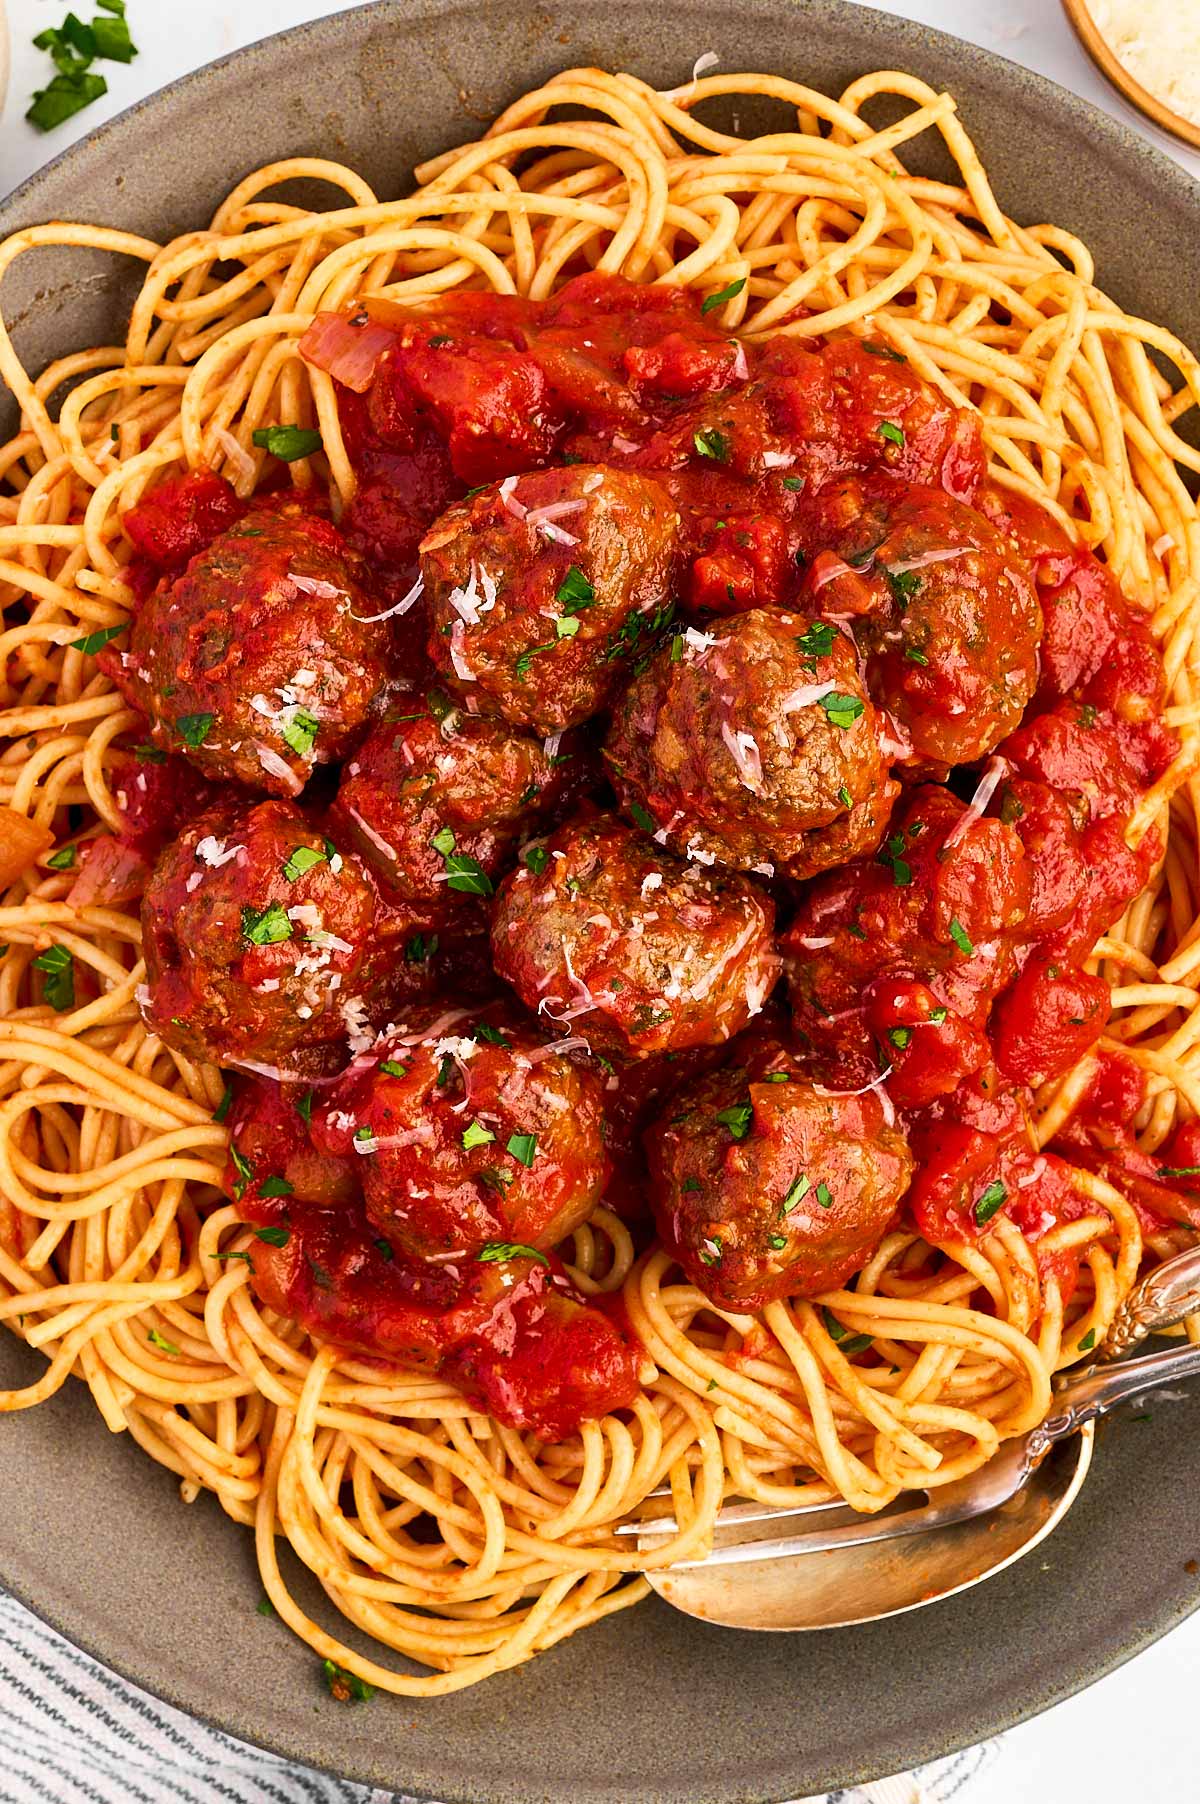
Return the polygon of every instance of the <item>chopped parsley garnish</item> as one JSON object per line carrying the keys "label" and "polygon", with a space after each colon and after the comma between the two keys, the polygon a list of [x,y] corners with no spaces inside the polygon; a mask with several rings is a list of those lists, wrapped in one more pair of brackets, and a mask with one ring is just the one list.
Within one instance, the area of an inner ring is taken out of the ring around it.
{"label": "chopped parsley garnish", "polygon": [[[264,1179],[259,1186],[260,1195],[269,1198],[291,1196],[294,1192],[294,1186],[285,1178],[278,1175],[271,1175]],[[285,1230],[271,1228],[258,1232],[258,1238],[267,1240],[269,1244],[282,1245],[286,1244],[287,1235]],[[280,1233],[284,1235],[283,1239],[277,1238]]]}
{"label": "chopped parsley garnish", "polygon": [[[255,1230],[256,1238],[266,1244],[276,1247],[282,1247],[287,1245],[290,1239],[290,1230],[282,1226],[266,1226]],[[268,1180],[261,1188],[264,1195],[279,1194],[268,1190],[267,1184],[273,1180]],[[288,1186],[289,1194],[292,1186]]]}
{"label": "chopped parsley garnish", "polygon": [[706,316],[720,306],[735,298],[746,287],[746,278],[742,277],[733,281],[721,290],[705,297],[701,305],[701,315]]}
{"label": "chopped parsley garnish", "polygon": [[70,870],[75,863],[77,847],[72,844],[57,851],[49,856],[46,861],[49,868],[57,870]]}
{"label": "chopped parsley garnish", "polygon": [[835,636],[835,629],[826,622],[813,622],[795,641],[797,646],[806,657],[814,660],[826,657],[832,653]]}
{"label": "chopped parsley garnish", "polygon": [[1094,1349],[1096,1342],[1096,1331],[1094,1327],[1078,1342],[1079,1351],[1088,1351]]}
{"label": "chopped parsley garnish", "polygon": [[477,860],[469,855],[452,854],[445,859],[445,868],[448,873],[447,888],[459,892],[484,897],[494,894],[494,885]]}
{"label": "chopped parsley garnish", "polygon": [[511,1043],[504,1033],[487,1022],[478,1024],[471,1032],[470,1037],[488,1044],[508,1048]]}
{"label": "chopped parsley garnish", "polygon": [[297,708],[296,713],[282,726],[282,735],[286,744],[301,757],[307,756],[311,751],[319,731],[319,721],[309,712],[302,708]]}
{"label": "chopped parsley garnish", "polygon": [[536,1136],[529,1134],[512,1134],[507,1143],[507,1152],[526,1168],[532,1167],[536,1156],[537,1148]]}
{"label": "chopped parsley garnish", "polygon": [[410,937],[405,946],[404,955],[407,963],[422,963],[435,956],[439,945],[438,934],[425,935],[417,934]]}
{"label": "chopped parsley garnish", "polygon": [[230,1147],[230,1157],[238,1176],[232,1187],[235,1199],[240,1200],[248,1184],[253,1181],[254,1175],[253,1167],[234,1142]]}
{"label": "chopped parsley garnish", "polygon": [[518,1258],[531,1258],[547,1266],[550,1262],[545,1253],[534,1247],[523,1243],[499,1241],[485,1244],[476,1255],[478,1261],[485,1263],[496,1263]]}
{"label": "chopped parsley garnish", "polygon": [[222,1096],[212,1118],[217,1124],[223,1124],[227,1118],[233,1099],[233,1092],[231,1087],[227,1082]]}
{"label": "chopped parsley garnish", "polygon": [[877,862],[891,867],[895,887],[906,887],[913,883],[911,865],[902,857],[907,845],[903,834],[898,833],[889,837],[877,856]]}
{"label": "chopped parsley garnish", "polygon": [[693,444],[698,455],[722,463],[728,463],[731,455],[731,441],[728,434],[715,427],[696,430],[693,436]]}
{"label": "chopped parsley garnish", "polygon": [[174,1343],[161,1334],[156,1328],[152,1328],[147,1331],[147,1338],[154,1346],[162,1351],[175,1356],[180,1356],[180,1348]]}
{"label": "chopped parsley garnish", "polygon": [[379,1069],[381,1074],[398,1078],[404,1078],[407,1074],[407,1066],[399,1061],[389,1059],[381,1062]]}
{"label": "chopped parsley garnish", "polygon": [[1188,1167],[1157,1167],[1157,1176],[1164,1178],[1175,1178],[1189,1176],[1200,1176],[1200,1166],[1192,1166]]}
{"label": "chopped parsley garnish", "polygon": [[925,654],[915,648],[906,648],[904,655],[905,659],[923,667],[928,665],[928,659]]}
{"label": "chopped parsley garnish", "polygon": [[58,1013],[75,1007],[73,956],[64,946],[53,945],[32,960],[34,968],[43,973],[44,982],[43,986],[44,1000]]}
{"label": "chopped parsley garnish", "polygon": [[237,1251],[219,1252],[211,1256],[219,1262],[243,1262],[252,1273],[255,1269],[249,1253],[243,1250]]}
{"label": "chopped parsley garnish", "polygon": [[780,1213],[785,1215],[791,1212],[804,1198],[812,1188],[810,1179],[805,1174],[801,1174],[792,1182],[780,1208]]}
{"label": "chopped parsley garnish", "polygon": [[805,478],[794,476],[786,476],[782,479],[784,488],[793,492],[802,492],[805,486]]}
{"label": "chopped parsley garnish", "polygon": [[681,1188],[684,1193],[700,1192],[701,1187],[700,1180],[695,1177],[690,1177],[683,1181]]}
{"label": "chopped parsley garnish", "polygon": [[439,1088],[445,1088],[452,1080],[455,1070],[455,1063],[453,1057],[447,1052],[442,1058],[440,1062],[436,1079],[436,1083]]}
{"label": "chopped parsley garnish", "polygon": [[899,1050],[904,1050],[909,1045],[912,1035],[912,1028],[904,1026],[897,1026],[888,1030],[887,1037],[892,1046]]}
{"label": "chopped parsley garnish", "polygon": [[96,58],[128,64],[137,53],[124,16],[124,0],[98,0],[104,11],[115,16],[95,18],[88,24],[69,12],[61,27],[42,30],[33,38],[34,47],[48,51],[57,72],[46,87],[36,92],[25,118],[44,132],[52,129],[108,92],[105,78],[90,68]]}
{"label": "chopped parsley garnish", "polygon": [[879,424],[878,433],[885,440],[900,447],[905,445],[905,437],[903,429],[899,424],[886,419]]}
{"label": "chopped parsley garnish", "polygon": [[529,846],[522,852],[522,861],[535,876],[543,874],[549,860],[549,853],[545,845],[538,844]]}
{"label": "chopped parsley garnish", "polygon": [[394,1260],[394,1250],[389,1242],[383,1237],[374,1239],[373,1244],[384,1260],[390,1262]]}
{"label": "chopped parsley garnish", "polygon": [[595,601],[595,589],[578,566],[572,564],[556,592],[556,599],[562,606],[566,615],[571,616],[590,606]]}
{"label": "chopped parsley garnish", "polygon": [[318,430],[290,425],[276,425],[257,429],[252,433],[252,440],[255,446],[264,449],[281,460],[288,463],[312,455],[322,448],[322,436]]}
{"label": "chopped parsley garnish", "polygon": [[972,942],[957,918],[953,917],[949,924],[949,932],[954,943],[964,955],[971,956],[974,952],[974,947]]}
{"label": "chopped parsley garnish", "polygon": [[294,882],[301,876],[326,860],[326,853],[304,845],[299,845],[291,853],[282,868],[285,879],[290,882]]}
{"label": "chopped parsley garnish", "polygon": [[140,763],[163,764],[166,760],[167,753],[160,748],[148,742],[143,742],[134,747],[134,757]]}
{"label": "chopped parsley garnish", "polygon": [[977,1224],[982,1226],[994,1216],[1004,1203],[1007,1195],[1006,1187],[1001,1180],[997,1179],[989,1183],[976,1200],[974,1207],[974,1217]]}
{"label": "chopped parsley garnish", "polygon": [[833,692],[821,698],[820,704],[832,724],[844,730],[849,728],[864,713],[864,703],[860,698],[847,694]]}
{"label": "chopped parsley garnish", "polygon": [[860,347],[867,353],[903,364],[907,362],[906,357],[887,344],[863,340]]}
{"label": "chopped parsley garnish", "polygon": [[728,1128],[734,1140],[740,1141],[747,1137],[753,1121],[753,1104],[748,1100],[743,1103],[733,1105],[718,1112],[715,1118],[718,1122]]}
{"label": "chopped parsley garnish", "polygon": [[643,831],[652,835],[656,829],[656,823],[645,807],[635,801],[629,804],[629,812],[636,825]]}
{"label": "chopped parsley garnish", "polygon": [[828,1308],[823,1306],[822,1313],[825,1328],[844,1356],[863,1351],[872,1344],[872,1337],[865,1335],[853,1335],[831,1312]]}
{"label": "chopped parsley garnish", "polygon": [[828,1186],[823,1181],[817,1184],[815,1192],[816,1201],[822,1208],[827,1209],[832,1205],[833,1198]]}
{"label": "chopped parsley garnish", "polygon": [[853,807],[853,799],[846,785],[842,784],[837,792],[839,800],[845,808],[850,809]]}
{"label": "chopped parsley garnish", "polygon": [[314,1089],[309,1089],[304,1095],[295,1102],[294,1106],[298,1114],[308,1127],[311,1123],[312,1110],[315,1097]]}
{"label": "chopped parsley garnish", "polygon": [[339,1702],[368,1701],[375,1695],[375,1688],[355,1674],[339,1666],[329,1659],[322,1661],[322,1672],[331,1695]]}
{"label": "chopped parsley garnish", "polygon": [[257,1613],[265,1617],[274,1617],[277,1613],[273,1605],[268,1597],[264,1596],[260,1601],[256,1607]]}
{"label": "chopped parsley garnish", "polygon": [[572,638],[578,634],[580,622],[576,616],[566,616],[555,619],[555,628],[556,640]]}
{"label": "chopped parsley garnish", "polygon": [[894,571],[885,567],[883,572],[894,602],[901,613],[905,612],[909,603],[917,593],[921,585],[921,578],[915,570],[900,570]]}
{"label": "chopped parsley garnish", "polygon": [[87,71],[83,65],[70,74],[60,73],[55,75],[45,88],[35,92],[32,103],[25,114],[27,120],[43,131],[51,130],[107,93],[107,82],[102,75]]}
{"label": "chopped parsley garnish", "polygon": [[767,1236],[767,1243],[770,1248],[777,1251],[782,1250],[787,1246],[788,1242],[786,1236],[773,1233]]}
{"label": "chopped parsley garnish", "polygon": [[204,743],[213,725],[214,717],[210,712],[188,714],[181,717],[176,724],[179,735],[188,747],[195,749]]}
{"label": "chopped parsley garnish", "polygon": [[682,634],[676,633],[671,639],[670,658],[672,663],[678,663],[682,659],[684,640]]}
{"label": "chopped parsley garnish", "polygon": [[930,1010],[928,1017],[928,1021],[932,1024],[940,1025],[946,1021],[948,1011],[943,1005]]}
{"label": "chopped parsley garnish", "polygon": [[495,1139],[495,1134],[478,1120],[473,1120],[463,1132],[461,1137],[463,1150],[470,1150],[479,1146],[492,1143]]}
{"label": "chopped parsley garnish", "polygon": [[259,911],[247,905],[243,907],[241,917],[241,929],[243,938],[253,944],[261,946],[285,942],[292,938],[293,928],[286,911],[281,904],[271,903]]}
{"label": "chopped parsley garnish", "polygon": [[70,647],[81,652],[85,655],[93,656],[112,640],[128,629],[128,621],[118,625],[93,631],[85,636],[70,642]]}

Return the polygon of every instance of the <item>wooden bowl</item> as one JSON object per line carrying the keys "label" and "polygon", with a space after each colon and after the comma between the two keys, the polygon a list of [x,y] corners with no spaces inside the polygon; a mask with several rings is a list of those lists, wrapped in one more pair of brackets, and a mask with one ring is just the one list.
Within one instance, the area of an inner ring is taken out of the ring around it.
{"label": "wooden bowl", "polygon": [[1118,59],[1095,23],[1088,0],[1063,0],[1064,10],[1083,46],[1099,69],[1129,102],[1160,127],[1193,147],[1200,149],[1200,126],[1172,110],[1140,84]]}

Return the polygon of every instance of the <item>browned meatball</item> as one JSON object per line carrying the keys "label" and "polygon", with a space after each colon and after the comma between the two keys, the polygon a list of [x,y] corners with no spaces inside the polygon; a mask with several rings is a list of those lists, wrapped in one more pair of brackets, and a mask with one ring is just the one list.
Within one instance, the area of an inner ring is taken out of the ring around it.
{"label": "browned meatball", "polygon": [[800,879],[879,845],[897,789],[884,764],[885,724],[861,687],[852,641],[826,622],[785,611],[756,609],[722,622],[720,632],[686,631],[656,655],[630,686],[615,711],[604,754],[626,809],[662,841],[692,858]]}
{"label": "browned meatball", "polygon": [[465,686],[477,684],[509,722],[547,734],[582,722],[606,706],[630,657],[646,648],[669,606],[678,554],[679,518],[664,488],[651,477],[610,467],[579,465],[533,472],[494,486],[446,511],[421,544],[422,573],[431,610],[430,655],[439,669]]}
{"label": "browned meatball", "polygon": [[860,1095],[833,1094],[814,1082],[779,1041],[754,1038],[739,1059],[678,1092],[645,1139],[652,1179],[650,1194],[659,1232],[693,1282],[720,1306],[733,1309],[757,1308],[782,1297],[816,1295],[839,1286],[865,1262],[881,1238],[914,1170],[906,1141],[891,1121],[890,1107],[872,1090]]}
{"label": "browned meatball", "polygon": [[888,709],[913,748],[904,762],[930,775],[983,757],[1015,728],[1036,687],[1042,618],[1031,573],[1003,535],[978,512],[937,489],[888,487],[870,492],[850,482],[813,505],[825,524],[814,529],[831,549],[816,554],[808,567],[803,598],[826,613],[857,615],[856,637],[867,656],[867,684],[879,705]]}
{"label": "browned meatball", "polygon": [[331,523],[291,503],[255,508],[216,537],[173,582],[165,579],[136,612],[127,651],[112,663],[115,679],[131,703],[151,719],[153,737],[167,750],[184,753],[207,775],[287,797],[300,793],[315,765],[343,759],[360,737],[387,683],[391,627],[369,617],[381,611],[364,587],[365,567]]}
{"label": "browned meatball", "polygon": [[379,907],[372,881],[354,854],[342,854],[290,803],[269,800],[255,806],[221,805],[198,817],[161,856],[144,896],[142,912],[148,991],[144,1012],[147,1023],[162,1039],[190,1055],[220,1062],[281,1066],[300,1074],[341,1062],[347,1043],[370,1043],[370,1018],[397,994],[413,993],[424,967],[404,956],[405,935],[419,919]]}
{"label": "browned meatball", "polygon": [[543,824],[572,781],[574,769],[586,762],[583,750],[569,735],[557,746],[518,731],[499,718],[469,714],[441,690],[424,695],[399,696],[388,720],[375,727],[344,769],[330,819],[336,832],[370,864],[393,894],[414,901],[451,903],[463,895],[490,895],[494,881],[513,859],[518,840]]}
{"label": "browned meatball", "polygon": [[551,1249],[586,1217],[603,1192],[609,1169],[601,1076],[552,1051],[527,1025],[516,1025],[501,1011],[473,1017],[465,1011],[427,1011],[415,1021],[399,1026],[344,1074],[312,1118],[316,1148],[332,1155],[356,1154],[369,1219],[408,1258],[445,1262],[477,1254],[489,1241]]}
{"label": "browned meatball", "polygon": [[527,848],[524,863],[504,882],[497,899],[491,930],[495,968],[544,1020],[566,1024],[596,1049],[638,1056],[718,1043],[738,1032],[761,1007],[779,972],[773,937],[774,905],[747,879],[683,864],[612,815],[592,815],[570,822],[545,844]]}

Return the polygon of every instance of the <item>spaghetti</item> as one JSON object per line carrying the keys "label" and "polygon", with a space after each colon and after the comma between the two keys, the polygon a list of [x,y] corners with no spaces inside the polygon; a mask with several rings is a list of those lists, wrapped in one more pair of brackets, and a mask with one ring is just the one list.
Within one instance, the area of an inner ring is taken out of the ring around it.
{"label": "spaghetti", "polygon": [[[1035,502],[1105,560],[1162,645],[1181,754],[1135,810],[1130,839],[1169,822],[1168,852],[1152,882],[1097,945],[1091,967],[1111,984],[1113,1015],[1100,1051],[1120,1051],[1145,1074],[1138,1140],[1150,1155],[1200,1109],[1199,519],[1184,478],[1200,461],[1176,427],[1200,398],[1200,364],[1168,331],[1122,313],[1100,289],[1087,247],[1057,225],[1022,227],[1002,216],[951,98],[895,71],[865,76],[834,100],[772,75],[702,76],[662,94],[632,77],[580,68],[517,100],[482,139],[424,164],[411,197],[382,203],[353,171],[316,158],[288,159],[246,177],[207,228],[162,246],[117,230],[62,224],[22,230],[0,247],[0,271],[44,244],[102,249],[147,265],[124,345],[75,351],[32,379],[0,324],[0,370],[21,407],[21,429],[0,451],[0,571],[5,617],[0,800],[15,816],[0,930],[0,1319],[48,1362],[34,1383],[0,1397],[6,1411],[44,1402],[73,1374],[88,1385],[103,1420],[177,1475],[186,1502],[210,1489],[232,1518],[254,1528],[266,1595],[297,1635],[362,1681],[402,1695],[439,1696],[513,1665],[647,1594],[645,1571],[702,1554],[724,1495],[782,1504],[843,1498],[861,1511],[965,1475],[1048,1412],[1052,1374],[1096,1344],[1143,1266],[1192,1240],[1184,1225],[1144,1238],[1137,1210],[1103,1175],[1076,1172],[1085,1213],[1051,1231],[1040,1249],[1083,1256],[1072,1299],[1003,1216],[977,1245],[926,1246],[911,1228],[889,1232],[851,1288],[748,1315],[716,1308],[655,1248],[640,1256],[618,1216],[601,1206],[562,1252],[583,1294],[620,1293],[647,1360],[636,1404],[547,1447],[491,1420],[451,1387],[315,1341],[255,1302],[242,1252],[253,1238],[220,1190],[228,1134],[215,1120],[223,1079],[150,1035],[138,1010],[141,929],[134,907],[71,906],[72,876],[45,856],[80,821],[75,846],[121,827],[111,767],[139,720],[95,664],[90,644],[127,617],[122,516],[161,474],[208,466],[248,497],[263,474],[255,430],[282,419],[318,426],[325,453],[289,464],[297,487],[328,482],[337,508],[355,492],[331,379],[297,354],[312,319],[364,295],[410,301],[470,286],[543,299],[580,266],[730,294],[721,322],[744,337],[871,335],[957,405],[979,410],[994,481]],[[406,1663],[362,1656],[303,1612],[276,1561],[281,1539],[315,1575],[342,1616]],[[777,100],[795,112],[791,128],[744,141],[704,124],[696,112],[715,98]],[[1094,1055],[1036,1097],[1042,1145],[1072,1118],[1094,1073]],[[664,1486],[680,1531],[647,1555],[613,1533]],[[906,174],[899,152],[926,132],[939,133],[959,171],[952,184]],[[344,198],[312,213],[274,197],[293,178],[329,183]],[[881,96],[908,103],[898,123],[876,131],[862,111]],[[50,991],[67,953],[87,998]]]}

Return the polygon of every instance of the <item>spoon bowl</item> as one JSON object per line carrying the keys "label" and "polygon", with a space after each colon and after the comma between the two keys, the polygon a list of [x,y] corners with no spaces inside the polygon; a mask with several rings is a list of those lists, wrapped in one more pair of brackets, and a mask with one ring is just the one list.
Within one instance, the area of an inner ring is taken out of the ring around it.
{"label": "spoon bowl", "polygon": [[880,1543],[852,1544],[781,1559],[669,1568],[646,1574],[654,1590],[674,1608],[709,1623],[745,1630],[792,1632],[848,1626],[919,1608],[964,1590],[1025,1556],[1049,1535],[1069,1509],[1086,1477],[1093,1451],[1094,1425],[1089,1422],[1080,1433],[1054,1446],[1020,1491],[988,1515]]}

